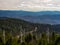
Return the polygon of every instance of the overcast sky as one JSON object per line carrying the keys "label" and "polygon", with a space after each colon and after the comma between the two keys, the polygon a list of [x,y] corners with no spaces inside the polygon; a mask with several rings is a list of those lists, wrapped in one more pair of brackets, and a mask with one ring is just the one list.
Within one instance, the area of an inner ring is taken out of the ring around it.
{"label": "overcast sky", "polygon": [[0,10],[21,10],[34,11],[42,11],[45,10],[43,11],[47,10],[60,11],[60,0],[0,0]]}

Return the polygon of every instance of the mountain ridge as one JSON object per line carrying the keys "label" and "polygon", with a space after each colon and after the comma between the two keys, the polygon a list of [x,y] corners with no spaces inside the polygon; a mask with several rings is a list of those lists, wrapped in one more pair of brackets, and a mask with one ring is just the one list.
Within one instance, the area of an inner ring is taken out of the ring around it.
{"label": "mountain ridge", "polygon": [[4,17],[15,18],[21,19],[31,22],[36,23],[40,23],[53,24],[60,24],[60,11],[46,11],[34,12],[24,11],[18,10],[14,11],[16,10],[0,10],[0,17]]}
{"label": "mountain ridge", "polygon": [[25,16],[23,15],[27,16],[31,16],[29,15],[33,16],[46,15],[60,15],[60,11],[45,11],[33,12],[28,11],[16,10],[0,10],[0,15],[5,15],[3,14],[8,15],[16,15],[20,16],[18,15],[22,16],[20,15]]}
{"label": "mountain ridge", "polygon": [[[11,18],[8,18],[4,19],[0,19],[0,29],[5,29],[6,31],[10,31],[15,29],[15,31],[19,32],[20,28],[21,25],[23,28],[24,29],[26,29],[26,31],[30,31],[35,29],[35,27],[39,28],[37,30],[38,33],[42,32],[46,32],[48,27],[49,29],[49,31],[52,32],[54,31],[58,33],[60,32],[60,24],[54,25],[49,24],[37,23],[32,23],[21,19]],[[24,31],[23,29],[22,31]],[[1,18],[2,18],[2,17],[1,16]]]}

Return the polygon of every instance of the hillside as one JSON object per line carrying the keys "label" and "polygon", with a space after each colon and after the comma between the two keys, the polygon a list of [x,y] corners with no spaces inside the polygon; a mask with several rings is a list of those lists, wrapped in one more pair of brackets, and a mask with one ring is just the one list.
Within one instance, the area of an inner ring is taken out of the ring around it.
{"label": "hillside", "polygon": [[[2,30],[6,30],[7,32],[11,32],[12,30],[13,34],[19,34],[21,30],[24,34],[24,30],[25,32],[34,31],[35,29],[36,26],[37,28],[37,32],[36,30],[37,33],[46,32],[48,29],[49,27],[49,31],[52,32],[53,31],[60,32],[59,28],[60,30],[60,25],[55,25],[45,24],[41,24],[28,22],[24,20],[20,19],[10,18],[5,17],[1,17],[0,20],[0,33]],[[22,27],[21,28],[21,26],[22,26]]]}

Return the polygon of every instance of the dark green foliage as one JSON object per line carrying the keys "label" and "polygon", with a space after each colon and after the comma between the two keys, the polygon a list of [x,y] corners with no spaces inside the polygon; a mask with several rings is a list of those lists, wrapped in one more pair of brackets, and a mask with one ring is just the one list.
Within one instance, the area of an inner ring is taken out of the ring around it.
{"label": "dark green foliage", "polygon": [[56,40],[54,45],[60,45],[60,38],[59,36]]}
{"label": "dark green foliage", "polygon": [[25,42],[29,43],[30,42],[32,41],[32,35],[29,33],[25,38]]}
{"label": "dark green foliage", "polygon": [[2,38],[0,36],[0,45],[4,45]]}
{"label": "dark green foliage", "polygon": [[17,43],[19,45],[21,44],[21,38],[19,36]]}
{"label": "dark green foliage", "polygon": [[[29,33],[25,35],[23,42],[20,42],[20,39],[22,38],[18,38],[13,36],[15,38],[10,37],[9,39],[7,38],[9,40],[7,40],[5,45],[60,45],[60,35],[59,33],[58,37],[54,36],[54,38],[56,38],[54,41],[48,43],[47,40],[46,34],[44,33],[42,33],[40,38],[37,40],[38,36],[36,39],[36,36]],[[0,36],[0,45],[4,45],[2,38]],[[50,41],[53,40],[52,38]],[[53,34],[56,35],[56,34],[57,33]],[[52,37],[52,35],[49,36]]]}
{"label": "dark green foliage", "polygon": [[33,40],[36,40],[36,36],[34,34],[33,36]]}
{"label": "dark green foliage", "polygon": [[8,39],[8,41],[6,43],[6,45],[12,45],[12,38]]}
{"label": "dark green foliage", "polygon": [[54,43],[55,39],[55,32],[52,32],[52,40]]}
{"label": "dark green foliage", "polygon": [[42,44],[42,40],[41,39],[38,41],[38,45],[41,45]]}
{"label": "dark green foliage", "polygon": [[22,42],[21,45],[26,45],[25,42]]}

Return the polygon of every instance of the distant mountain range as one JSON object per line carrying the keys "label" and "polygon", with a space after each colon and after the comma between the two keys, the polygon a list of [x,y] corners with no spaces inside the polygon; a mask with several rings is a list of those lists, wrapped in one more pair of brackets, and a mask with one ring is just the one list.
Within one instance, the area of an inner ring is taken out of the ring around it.
{"label": "distant mountain range", "polygon": [[[60,24],[60,11],[45,11],[35,12],[31,12],[18,10],[0,10],[0,17],[5,17],[14,18],[22,19],[33,23],[38,23],[51,24]],[[4,19],[5,19],[6,18],[4,18]]]}

